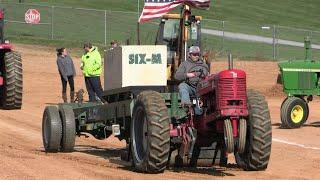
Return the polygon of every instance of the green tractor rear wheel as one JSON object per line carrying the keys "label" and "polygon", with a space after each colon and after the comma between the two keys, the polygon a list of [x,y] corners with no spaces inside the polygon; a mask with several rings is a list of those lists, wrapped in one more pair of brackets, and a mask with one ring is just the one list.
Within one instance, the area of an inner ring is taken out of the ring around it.
{"label": "green tractor rear wheel", "polygon": [[294,128],[298,128],[302,126],[306,121],[308,117],[309,113],[309,108],[307,103],[304,99],[297,97],[289,97],[282,103],[281,110],[281,117],[282,127],[285,128],[293,129]]}

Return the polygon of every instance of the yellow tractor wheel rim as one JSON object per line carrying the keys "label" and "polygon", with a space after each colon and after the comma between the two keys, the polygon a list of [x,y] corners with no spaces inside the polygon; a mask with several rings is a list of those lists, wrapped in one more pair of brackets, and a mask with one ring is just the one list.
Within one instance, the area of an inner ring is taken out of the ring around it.
{"label": "yellow tractor wheel rim", "polygon": [[291,112],[291,118],[294,123],[298,123],[302,121],[304,115],[304,111],[302,107],[303,106],[297,105],[295,106],[294,106]]}

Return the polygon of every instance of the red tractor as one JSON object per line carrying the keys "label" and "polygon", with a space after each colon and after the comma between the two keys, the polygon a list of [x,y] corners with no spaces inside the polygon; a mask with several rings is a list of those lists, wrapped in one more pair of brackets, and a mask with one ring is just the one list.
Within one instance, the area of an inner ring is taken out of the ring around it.
{"label": "red tractor", "polygon": [[[182,137],[180,145],[175,148],[177,151],[174,162],[176,166],[187,165],[195,167],[199,165],[199,160],[205,159],[209,159],[212,166],[217,158],[218,152],[220,152],[220,165],[226,165],[228,154],[231,153],[235,154],[236,163],[241,167],[247,170],[263,170],[267,168],[268,163],[271,151],[272,134],[271,121],[268,105],[262,94],[252,90],[247,91],[246,86],[246,74],[243,70],[233,69],[232,64],[232,58],[230,54],[229,61],[229,69],[204,77],[199,82],[197,88],[197,96],[192,97],[194,106],[190,107],[187,113],[187,120],[183,123],[171,124],[170,136],[174,139],[174,137]],[[209,150],[215,150],[208,153],[204,152]]]}
{"label": "red tractor", "polygon": [[173,75],[181,62],[186,59],[186,47],[194,45],[201,46],[201,23],[202,17],[192,15],[190,10],[185,7],[180,14],[167,14],[162,17],[159,28],[156,44],[165,44],[168,48],[168,88],[170,93],[172,93],[170,100],[165,99],[166,103],[170,102],[170,116],[175,117],[171,119],[170,130],[171,143],[170,156],[170,164],[194,166],[203,165],[213,165],[218,157],[221,165],[226,165],[228,154],[233,152],[238,165],[243,168],[249,170],[263,170],[267,168],[268,163],[271,151],[272,135],[271,120],[268,105],[263,95],[258,92],[251,90],[247,91],[246,84],[246,73],[241,70],[233,69],[232,55],[229,58],[229,69],[205,77],[198,83],[196,96],[191,98],[194,102],[193,107],[189,108],[186,116],[181,114],[178,97],[174,94],[178,84],[174,81]]}
{"label": "red tractor", "polygon": [[21,55],[13,50],[12,46],[4,37],[4,11],[0,9],[0,95],[1,108],[6,109],[21,109],[22,102],[23,80],[23,75],[22,62]]}

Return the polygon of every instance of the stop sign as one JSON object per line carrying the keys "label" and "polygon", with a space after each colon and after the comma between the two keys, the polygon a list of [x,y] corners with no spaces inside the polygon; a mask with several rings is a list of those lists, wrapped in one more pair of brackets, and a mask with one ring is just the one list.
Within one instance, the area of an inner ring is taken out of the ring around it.
{"label": "stop sign", "polygon": [[25,22],[27,23],[34,24],[38,24],[40,21],[40,15],[39,11],[38,11],[35,9],[28,9],[26,13],[25,14]]}

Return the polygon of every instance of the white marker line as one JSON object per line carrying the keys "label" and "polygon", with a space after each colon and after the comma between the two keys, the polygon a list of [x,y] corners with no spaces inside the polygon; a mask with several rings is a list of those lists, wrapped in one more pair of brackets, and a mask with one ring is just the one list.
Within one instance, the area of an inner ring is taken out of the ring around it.
{"label": "white marker line", "polygon": [[296,142],[291,142],[275,138],[272,138],[272,142],[273,141],[286,144],[295,146],[300,147],[305,149],[320,150],[320,148],[316,147],[308,146],[302,144],[294,143]]}

